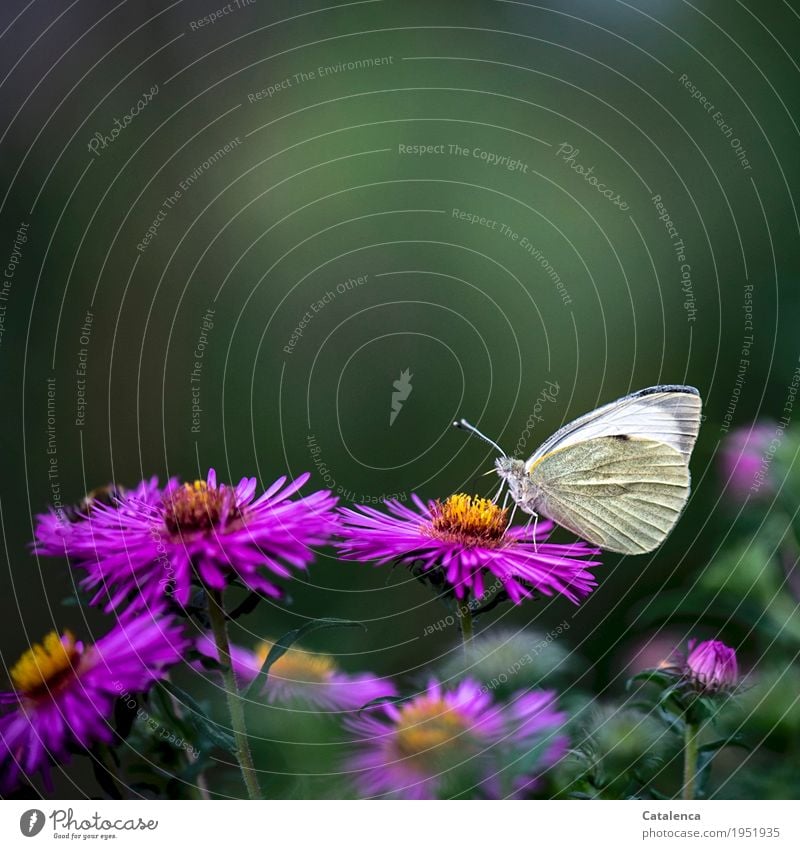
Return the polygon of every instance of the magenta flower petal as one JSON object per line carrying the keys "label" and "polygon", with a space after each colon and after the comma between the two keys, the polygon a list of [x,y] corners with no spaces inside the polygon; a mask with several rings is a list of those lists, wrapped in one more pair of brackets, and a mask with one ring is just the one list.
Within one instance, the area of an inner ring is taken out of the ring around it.
{"label": "magenta flower petal", "polygon": [[553,526],[552,522],[539,522],[535,539],[530,528],[506,526],[505,512],[487,500],[457,494],[442,504],[436,501],[425,505],[417,496],[413,496],[414,509],[394,501],[388,501],[386,514],[369,506],[339,510],[342,517],[339,551],[345,559],[383,563],[396,562],[430,572],[438,572],[459,600],[467,596],[480,597],[491,583],[501,584],[513,602],[517,603],[537,592],[547,596],[561,594],[576,603],[594,588],[597,581],[590,570],[600,562],[591,558],[600,552],[581,541],[569,544],[556,544],[544,542]]}
{"label": "magenta flower petal", "polygon": [[43,516],[37,529],[37,549],[44,554],[67,554],[76,567],[86,571],[82,585],[94,594],[92,603],[103,603],[108,611],[128,602],[140,608],[159,604],[165,596],[172,597],[181,605],[188,605],[193,586],[200,585],[220,591],[234,581],[274,599],[283,594],[271,577],[289,578],[294,570],[304,570],[314,557],[313,547],[327,544],[335,526],[335,497],[328,491],[318,491],[308,496],[291,498],[308,478],[307,474],[286,485],[284,477],[256,499],[256,480],[244,477],[236,487],[218,483],[213,468],[205,480],[183,485],[172,479],[162,490],[142,492],[141,488],[119,495],[109,504],[96,503],[84,516],[61,533],[54,531],[53,520]]}
{"label": "magenta flower petal", "polygon": [[[558,760],[566,749],[566,739],[560,732],[566,717],[556,709],[554,693],[542,691],[518,694],[508,703],[497,702],[488,691],[470,678],[452,686],[433,679],[423,692],[407,702],[381,705],[345,722],[353,735],[356,751],[346,759],[345,767],[352,773],[361,796],[412,799],[447,798],[453,794],[499,798],[516,795],[533,787],[544,772]],[[530,754],[539,745],[539,757],[535,763],[530,763]]]}
{"label": "magenta flower petal", "polygon": [[712,640],[697,643],[693,639],[689,644],[689,651],[685,665],[685,673],[690,680],[699,690],[711,692],[727,691],[735,688],[739,680],[738,663],[735,650],[727,646],[722,641]]}
{"label": "magenta flower petal", "polygon": [[733,498],[741,501],[749,497],[766,497],[774,494],[775,489],[774,482],[769,473],[771,462],[770,448],[773,443],[777,444],[779,440],[776,436],[778,429],[776,423],[758,422],[749,427],[742,427],[733,431],[725,438],[719,455],[721,471],[727,486],[727,491]]}
{"label": "magenta flower petal", "polygon": [[93,645],[86,646],[67,633],[61,636],[53,632],[40,645],[32,647],[10,671],[15,690],[0,694],[0,792],[7,792],[23,779],[38,771],[48,780],[50,759],[65,762],[74,748],[87,749],[96,743],[111,743],[115,737],[112,728],[115,700],[144,692],[156,681],[164,678],[170,667],[180,660],[188,644],[181,627],[171,616],[159,615],[120,620],[112,630]]}
{"label": "magenta flower petal", "polygon": [[[331,656],[305,651],[293,646],[271,666],[264,690],[258,697],[271,704],[305,708],[318,712],[337,713],[355,711],[377,698],[396,696],[396,686],[389,680],[380,678],[370,673],[348,673],[341,670]],[[235,674],[242,687],[254,680],[272,644],[264,642],[255,653],[236,646],[231,646],[231,656]],[[203,655],[218,660],[217,648],[209,635],[203,635],[196,641],[196,647]]]}

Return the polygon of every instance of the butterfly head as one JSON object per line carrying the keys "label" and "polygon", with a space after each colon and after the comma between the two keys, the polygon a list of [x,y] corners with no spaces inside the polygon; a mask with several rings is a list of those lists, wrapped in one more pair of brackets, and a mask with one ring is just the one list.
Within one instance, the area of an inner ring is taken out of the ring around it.
{"label": "butterfly head", "polygon": [[513,497],[518,500],[522,492],[527,476],[525,468],[525,464],[522,460],[504,455],[495,459],[495,469],[499,477],[506,482]]}
{"label": "butterfly head", "polygon": [[508,456],[497,443],[490,439],[473,425],[463,418],[453,423],[454,427],[467,431],[482,439],[496,449],[501,454],[495,461],[495,466],[494,470],[508,486],[512,496],[521,505],[530,498],[530,487],[524,461]]}

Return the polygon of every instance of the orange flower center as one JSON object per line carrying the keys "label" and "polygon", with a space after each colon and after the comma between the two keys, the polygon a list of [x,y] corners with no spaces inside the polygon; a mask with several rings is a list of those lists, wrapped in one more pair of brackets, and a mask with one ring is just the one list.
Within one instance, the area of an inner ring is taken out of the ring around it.
{"label": "orange flower center", "polygon": [[432,508],[432,519],[426,530],[430,535],[443,540],[467,545],[495,547],[503,543],[507,522],[507,511],[488,499],[459,493],[450,496],[444,502],[436,501]]}
{"label": "orange flower center", "polygon": [[[336,670],[334,659],[327,655],[308,652],[297,649],[290,649],[271,666],[270,674],[284,681],[303,684],[313,684],[326,683]],[[273,644],[269,642],[264,642],[257,648],[257,654],[261,663],[265,660]]]}
{"label": "orange flower center", "polygon": [[15,689],[29,697],[36,697],[53,691],[74,675],[81,658],[82,650],[68,630],[61,637],[54,630],[44,638],[41,644],[34,644],[20,658],[10,671],[11,679]]}
{"label": "orange flower center", "polygon": [[441,699],[430,699],[424,696],[401,708],[400,720],[397,725],[396,734],[396,742],[398,753],[403,757],[419,758],[440,763],[447,758],[449,744],[456,746],[462,755],[469,736],[463,733],[469,729],[463,716]]}
{"label": "orange flower center", "polygon": [[176,533],[208,530],[238,517],[239,513],[231,493],[224,487],[209,487],[205,480],[197,480],[192,484],[186,483],[166,496],[163,501],[165,509],[164,521],[169,532]]}

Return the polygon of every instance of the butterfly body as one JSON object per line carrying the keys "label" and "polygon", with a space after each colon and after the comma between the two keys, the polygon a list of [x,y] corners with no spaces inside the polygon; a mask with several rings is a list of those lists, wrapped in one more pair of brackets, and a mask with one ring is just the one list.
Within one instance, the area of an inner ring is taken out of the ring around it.
{"label": "butterfly body", "polygon": [[496,459],[495,466],[498,475],[507,485],[512,498],[517,505],[524,511],[533,515],[538,515],[537,505],[542,493],[526,470],[524,461],[510,457],[503,456]]}
{"label": "butterfly body", "polygon": [[647,388],[608,404],[571,422],[545,441],[527,461],[502,455],[494,465],[516,505],[526,513],[548,518],[606,550],[629,554],[647,553],[660,545],[676,525],[690,493],[689,459],[699,431],[701,404],[698,391],[694,387],[670,385]]}

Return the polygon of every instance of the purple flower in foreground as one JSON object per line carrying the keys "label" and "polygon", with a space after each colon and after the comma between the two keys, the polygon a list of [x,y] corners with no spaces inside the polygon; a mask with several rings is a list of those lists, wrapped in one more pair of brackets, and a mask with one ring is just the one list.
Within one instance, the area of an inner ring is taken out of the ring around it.
{"label": "purple flower in foreground", "polygon": [[700,691],[711,692],[729,691],[737,686],[739,679],[738,663],[735,650],[727,646],[722,642],[717,640],[711,640],[698,643],[692,639],[689,643],[689,651],[685,664],[685,674],[693,685]]}
{"label": "purple flower in foreground", "polygon": [[582,541],[569,544],[552,544],[543,541],[553,527],[553,522],[539,522],[534,540],[530,527],[507,527],[507,511],[486,499],[456,493],[443,502],[430,502],[427,506],[416,496],[412,496],[416,510],[394,501],[387,502],[388,514],[367,506],[341,510],[343,540],[339,545],[342,556],[352,560],[374,560],[381,564],[395,561],[421,569],[423,574],[441,579],[461,599],[470,594],[476,598],[483,596],[491,583],[500,583],[515,604],[537,591],[550,597],[559,592],[575,603],[594,588],[596,581],[590,570],[600,562],[588,559],[599,552]]}
{"label": "purple flower in foreground", "polygon": [[40,644],[33,645],[10,670],[14,690],[0,693],[0,792],[7,792],[23,778],[38,772],[49,782],[49,760],[66,761],[75,749],[87,749],[96,743],[112,743],[114,736],[111,723],[117,698],[145,691],[181,658],[188,642],[182,635],[181,627],[170,617],[140,617],[117,625],[94,645],[85,645],[68,632],[61,635],[51,631]]}
{"label": "purple flower in foreground", "polygon": [[518,796],[535,787],[544,772],[565,754],[567,739],[559,733],[566,716],[557,710],[554,693],[543,691],[518,693],[507,703],[496,702],[490,692],[473,680],[467,679],[450,687],[433,680],[426,691],[405,703],[381,705],[345,722],[356,738],[356,752],[348,757],[345,766],[352,773],[361,796],[412,799],[431,799],[475,795],[491,798]]}
{"label": "purple flower in foreground", "polygon": [[212,469],[206,479],[184,484],[171,481],[156,498],[143,498],[135,492],[122,494],[109,505],[96,503],[81,521],[73,524],[61,542],[61,552],[56,551],[48,538],[40,538],[39,551],[54,554],[65,551],[75,564],[88,572],[82,585],[95,593],[92,603],[104,601],[107,609],[114,609],[132,598],[134,607],[159,605],[164,596],[173,596],[181,606],[189,603],[192,587],[199,584],[216,592],[237,581],[252,590],[277,599],[283,594],[272,578],[291,578],[291,569],[304,569],[313,558],[312,546],[326,544],[334,528],[336,498],[328,491],[319,491],[303,498],[291,498],[310,477],[306,473],[290,484],[282,476],[256,499],[256,478],[243,478],[236,487],[219,483]]}
{"label": "purple flower in foreground", "polygon": [[[318,711],[337,712],[358,710],[369,702],[378,698],[396,695],[396,688],[390,681],[379,678],[370,673],[346,673],[338,667],[332,656],[291,648],[272,664],[262,696],[270,704],[308,707]],[[236,646],[231,646],[231,658],[236,676],[241,686],[249,684],[256,676],[273,644],[264,641],[254,653]],[[197,649],[204,655],[217,660],[218,654],[213,639],[204,634],[196,642]]]}
{"label": "purple flower in foreground", "polygon": [[[79,505],[62,507],[57,509],[50,508],[47,513],[37,515],[35,534],[36,539],[35,548],[39,553],[54,556],[69,554],[68,541],[76,524],[83,522],[97,504],[113,505],[126,495],[126,500],[135,503],[142,501],[155,505],[162,499],[162,490],[159,486],[157,476],[139,483],[133,490],[111,485],[95,489],[88,493]],[[176,479],[171,479],[168,486],[176,485]]]}
{"label": "purple flower in foreground", "polygon": [[773,492],[772,481],[764,474],[768,464],[766,460],[770,446],[776,435],[776,424],[761,422],[748,427],[739,428],[726,437],[720,455],[720,467],[730,494],[740,501],[749,496],[766,496]]}

